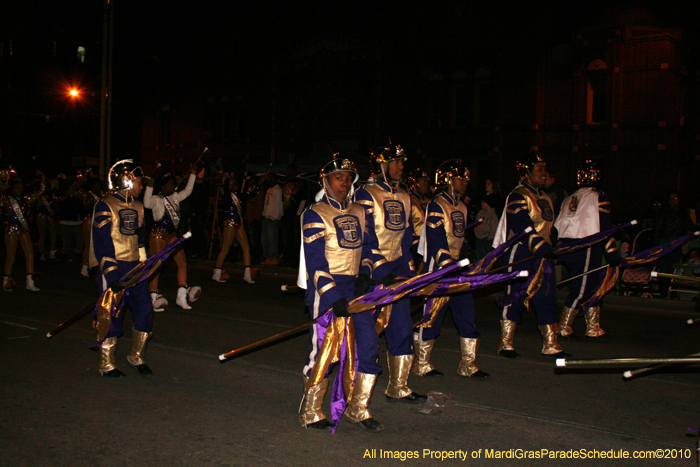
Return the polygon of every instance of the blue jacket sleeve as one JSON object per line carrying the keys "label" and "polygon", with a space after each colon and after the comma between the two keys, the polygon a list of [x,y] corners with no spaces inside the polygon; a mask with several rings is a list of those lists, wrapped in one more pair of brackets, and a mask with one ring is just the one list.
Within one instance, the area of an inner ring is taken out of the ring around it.
{"label": "blue jacket sleeve", "polygon": [[304,212],[302,226],[304,246],[304,253],[308,277],[307,288],[309,290],[313,287],[317,292],[321,299],[321,303],[325,309],[328,309],[334,302],[342,297],[330,272],[330,269],[325,254],[326,233],[324,224],[319,215],[310,208]]}
{"label": "blue jacket sleeve", "polygon": [[115,258],[115,250],[113,240],[111,234],[111,227],[113,221],[111,211],[105,202],[101,201],[96,204],[92,227],[92,236],[95,256],[100,270],[105,277],[108,285],[121,278],[118,268],[118,264]]}
{"label": "blue jacket sleeve", "polygon": [[507,197],[506,214],[506,219],[508,230],[518,233],[523,231],[528,227],[532,227],[533,229],[529,236],[519,242],[527,247],[533,254],[541,258],[552,250],[552,246],[541,236],[537,232],[530,216],[526,201],[523,195],[516,193],[512,193]]}
{"label": "blue jacket sleeve", "polygon": [[426,215],[426,235],[429,258],[435,259],[434,267],[437,269],[454,262],[450,252],[447,237],[447,233],[445,227],[445,216],[443,211],[439,204],[431,201],[428,207]]}

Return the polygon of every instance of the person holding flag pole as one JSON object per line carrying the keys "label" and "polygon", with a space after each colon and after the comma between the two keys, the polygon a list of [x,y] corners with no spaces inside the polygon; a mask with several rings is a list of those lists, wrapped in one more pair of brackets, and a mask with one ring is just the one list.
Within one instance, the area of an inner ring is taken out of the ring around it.
{"label": "person holding flag pole", "polygon": [[[344,412],[348,420],[368,432],[384,431],[384,426],[373,418],[368,408],[369,401],[381,367],[377,362],[379,357],[379,342],[371,309],[350,316],[347,305],[354,297],[356,279],[360,272],[369,273],[368,263],[361,264],[362,258],[368,255],[365,216],[362,206],[352,203],[353,184],[359,179],[354,163],[337,155],[322,168],[319,176],[323,191],[323,197],[305,210],[302,216],[302,231],[303,247],[300,254],[299,284],[307,289],[306,296],[312,316],[317,321],[310,326],[311,348],[306,364],[303,369],[304,394],[299,411],[300,422],[303,427],[323,430],[334,429]],[[323,347],[324,341],[347,341],[346,354],[352,363],[346,364],[342,361],[336,379],[331,407],[333,424],[327,420],[322,410],[322,404],[328,388],[328,373],[319,369],[329,367],[329,353]],[[331,308],[335,319],[328,323],[318,318]],[[330,335],[340,329],[341,338],[329,339]]]}
{"label": "person holding flag pole", "polygon": [[506,292],[511,299],[502,303],[500,354],[508,358],[516,358],[520,356],[515,350],[513,343],[516,326],[521,322],[525,309],[532,305],[536,314],[538,326],[543,338],[542,354],[546,356],[565,356],[557,341],[556,280],[554,272],[554,255],[552,249],[552,227],[554,220],[554,213],[551,201],[543,190],[546,178],[544,158],[537,154],[531,154],[517,162],[516,167],[521,177],[521,183],[508,195],[505,208],[499,223],[492,247],[497,248],[512,236],[532,226],[533,231],[513,246],[508,255],[504,256],[506,263],[522,262],[520,268],[530,272],[527,280],[511,281],[507,287]]}
{"label": "person holding flag pole", "polygon": [[[600,325],[600,315],[602,300],[593,306],[589,305],[589,300],[599,287],[604,272],[583,276],[602,264],[603,253],[611,266],[619,266],[620,256],[615,244],[614,237],[610,236],[607,240],[596,243],[589,247],[559,256],[558,261],[567,267],[571,276],[581,276],[572,281],[560,320],[558,333],[562,337],[575,337],[571,326],[578,315],[584,314],[586,323],[585,338],[590,339],[608,339]],[[594,161],[586,160],[577,173],[578,190],[562,202],[560,214],[554,224],[558,232],[562,245],[567,245],[577,240],[612,228],[610,199],[598,188],[601,180],[601,173]]]}
{"label": "person holding flag pole", "polygon": [[[470,179],[469,169],[459,160],[450,160],[442,164],[436,174],[436,186],[444,188],[429,203],[426,213],[426,221],[422,236],[426,241],[423,249],[425,261],[430,271],[452,264],[460,259],[461,250],[465,240],[468,216],[467,208],[461,201]],[[413,373],[419,376],[442,376],[441,372],[433,367],[430,361],[435,339],[439,335],[448,302],[460,337],[461,360],[457,372],[460,375],[477,379],[489,378],[489,374],[479,369],[475,364],[476,356],[479,347],[480,335],[475,325],[476,310],[471,293],[460,293],[441,300],[429,301],[424,310],[424,315],[431,314],[431,305],[440,309],[432,320],[414,334],[414,350],[416,355],[413,365]]]}
{"label": "person holding flag pole", "polygon": [[127,362],[145,376],[153,374],[144,359],[147,342],[152,335],[153,315],[153,307],[147,282],[143,281],[125,291],[119,280],[146,259],[145,245],[149,235],[144,224],[144,208],[142,203],[136,199],[142,192],[142,169],[128,159],[119,161],[110,168],[108,175],[111,193],[97,203],[94,210],[91,240],[90,267],[99,267],[99,272],[96,276],[97,287],[100,294],[110,299],[110,305],[97,310],[95,326],[98,340],[99,361],[98,372],[105,377],[121,377],[126,376],[116,367],[115,356],[118,337],[122,335],[123,311],[112,316],[111,309],[111,297],[120,295],[131,310],[134,325],[132,336],[132,349],[127,358]]}
{"label": "person holding flag pole", "polygon": [[[371,160],[381,171],[375,183],[369,183],[358,190],[354,199],[365,209],[370,257],[366,260],[371,264],[372,274],[359,274],[357,281],[359,295],[369,290],[371,278],[378,280],[385,289],[395,283],[398,277],[415,277],[416,271],[411,251],[413,239],[413,227],[410,216],[412,208],[409,193],[399,186],[402,181],[406,156],[402,146],[388,142],[375,148],[371,155]],[[407,403],[414,404],[423,403],[427,400],[427,396],[416,393],[409,388],[407,383],[414,357],[412,345],[413,337],[413,325],[410,313],[410,300],[404,299],[383,308],[377,315],[377,331],[385,330],[389,376],[389,383],[385,393],[388,403]]]}

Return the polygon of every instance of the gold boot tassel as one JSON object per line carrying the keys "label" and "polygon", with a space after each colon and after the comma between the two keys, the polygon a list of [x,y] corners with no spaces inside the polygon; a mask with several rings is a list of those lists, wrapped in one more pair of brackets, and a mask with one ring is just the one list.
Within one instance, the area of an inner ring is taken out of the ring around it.
{"label": "gold boot tassel", "polygon": [[551,324],[547,325],[538,325],[543,338],[543,343],[542,354],[547,355],[557,355],[564,350],[558,345],[557,340],[557,334],[556,332],[557,324]]}
{"label": "gold boot tassel", "polygon": [[587,328],[585,336],[590,337],[600,337],[606,333],[601,329],[599,321],[600,321],[600,314],[601,306],[596,306],[590,308],[584,315],[586,320]]}
{"label": "gold boot tassel", "polygon": [[[299,412],[299,416],[300,422],[303,427],[308,427],[319,422],[327,420],[322,410],[322,406],[328,386],[328,379],[324,378],[319,384],[307,387],[309,377],[303,377],[304,387],[304,397]],[[330,428],[330,422],[326,422],[322,428]]]}
{"label": "gold boot tassel", "polygon": [[572,324],[575,319],[577,314],[577,310],[565,306],[563,309],[559,324],[559,328],[558,332],[560,336],[565,337],[569,336],[573,334]]}

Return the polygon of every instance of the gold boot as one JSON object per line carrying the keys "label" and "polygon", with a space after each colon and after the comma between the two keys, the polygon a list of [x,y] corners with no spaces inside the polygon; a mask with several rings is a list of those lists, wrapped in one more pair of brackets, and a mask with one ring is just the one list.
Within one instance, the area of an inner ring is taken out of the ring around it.
{"label": "gold boot", "polygon": [[389,383],[385,393],[389,402],[421,403],[427,401],[427,396],[418,394],[412,391],[407,385],[407,381],[410,374],[412,364],[414,357],[413,355],[405,355],[393,356],[387,353],[389,376]]}
{"label": "gold boot", "polygon": [[379,432],[384,430],[384,426],[379,422],[374,419],[368,409],[368,404],[372,394],[378,375],[367,374],[358,372],[357,375],[351,399],[345,411],[345,415],[349,421],[359,426],[366,431],[373,432]]}
{"label": "gold boot", "polygon": [[480,344],[480,339],[474,338],[460,338],[461,358],[460,364],[457,373],[462,376],[478,378],[487,378],[489,375],[478,368],[474,363],[477,355]]}
{"label": "gold boot", "polygon": [[515,358],[520,356],[513,347],[514,335],[517,324],[513,321],[507,320],[500,320],[501,330],[501,339],[498,351],[498,353],[508,358]]}
{"label": "gold boot", "polygon": [[328,386],[328,379],[324,378],[319,384],[307,387],[309,377],[303,377],[304,387],[304,397],[299,412],[299,417],[301,425],[308,428],[326,429],[330,429],[332,425],[327,420],[322,410],[322,406]]}
{"label": "gold boot", "polygon": [[558,355],[563,352],[563,349],[558,345],[557,340],[557,334],[556,332],[557,324],[551,324],[547,325],[538,325],[543,338],[543,347],[541,353],[544,355],[550,355],[548,356]]}
{"label": "gold boot", "polygon": [[421,341],[418,333],[414,334],[414,348],[415,356],[412,367],[412,372],[418,376],[442,376],[442,372],[438,371],[430,362],[431,356],[435,341],[434,339],[426,341]]}
{"label": "gold boot", "polygon": [[600,319],[600,314],[601,306],[596,306],[590,308],[584,315],[586,322],[587,327],[585,335],[587,337],[597,338],[602,336],[606,333],[601,329],[599,321]]}
{"label": "gold boot", "polygon": [[576,309],[569,308],[565,306],[563,309],[561,317],[559,323],[559,327],[558,334],[563,337],[572,336],[573,334],[572,324],[576,317],[577,313]]}
{"label": "gold boot", "polygon": [[117,341],[117,337],[111,337],[104,340],[100,346],[99,351],[100,358],[98,370],[101,376],[116,377],[120,377],[125,375],[120,370],[116,368],[114,354],[115,356]]}
{"label": "gold boot", "polygon": [[144,376],[152,375],[153,373],[144,360],[145,351],[147,343],[152,334],[138,331],[133,328],[132,339],[132,348],[130,353],[127,357],[127,361],[129,365],[137,369]]}

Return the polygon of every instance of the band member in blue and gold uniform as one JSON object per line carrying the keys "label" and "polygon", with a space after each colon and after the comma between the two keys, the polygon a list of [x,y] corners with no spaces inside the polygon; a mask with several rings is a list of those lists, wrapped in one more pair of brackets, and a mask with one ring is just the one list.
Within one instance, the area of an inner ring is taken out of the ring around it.
{"label": "band member in blue and gold uniform", "polygon": [[[372,154],[373,161],[380,168],[381,174],[377,176],[377,183],[370,183],[357,190],[355,201],[365,209],[372,273],[371,278],[380,281],[385,287],[395,283],[398,276],[411,277],[415,275],[415,268],[411,250],[413,239],[413,226],[410,218],[411,204],[409,194],[399,186],[402,179],[406,155],[400,145],[394,145],[389,142],[376,148]],[[379,313],[380,327],[386,326],[385,333],[388,353],[389,383],[385,393],[389,402],[424,403],[428,397],[412,392],[407,383],[414,357],[412,346],[412,323],[409,298],[393,303],[390,310],[386,307]],[[369,289],[370,275],[360,274],[358,278],[359,291]],[[391,318],[385,323],[387,315]]]}
{"label": "band member in blue and gold uniform", "polygon": [[30,195],[24,195],[24,183],[19,178],[9,182],[7,191],[2,199],[5,217],[5,241],[7,256],[4,269],[3,286],[4,291],[12,291],[15,283],[11,276],[18,245],[22,248],[25,257],[26,275],[26,290],[34,292],[39,291],[33,281],[34,265],[34,253],[30,233],[29,218],[31,208],[36,200]]}
{"label": "band member in blue and gold uniform", "polygon": [[[153,255],[162,250],[177,239],[179,235],[180,219],[180,203],[192,193],[197,175],[197,164],[192,164],[188,181],[186,186],[183,190],[176,192],[177,183],[174,176],[168,175],[162,179],[162,186],[159,194],[153,196],[153,189],[154,179],[148,179],[148,186],[145,191],[143,204],[145,208],[152,210],[154,224],[151,230],[149,240],[150,254]],[[192,309],[187,300],[193,302],[199,299],[201,287],[189,287],[187,283],[187,261],[182,247],[180,245],[172,255],[177,267],[177,279],[178,285],[176,301],[176,305],[185,310]],[[149,284],[154,311],[159,312],[163,311],[168,302],[158,291],[160,270],[157,270],[149,279]]]}
{"label": "band member in blue and gold uniform", "polygon": [[[360,206],[352,203],[353,185],[358,177],[354,164],[346,159],[335,157],[323,167],[320,173],[320,179],[324,192],[323,197],[304,211],[302,224],[303,240],[303,257],[302,272],[306,281],[307,297],[311,313],[315,318],[332,308],[336,318],[348,317],[347,305],[354,297],[356,278],[362,268],[367,274],[369,267],[361,265],[363,250],[367,253],[364,209]],[[379,340],[371,310],[352,315],[351,321],[354,327],[358,362],[358,371],[353,393],[345,412],[347,419],[369,432],[383,431],[384,426],[372,417],[368,409],[369,400],[381,367],[377,362],[379,354]],[[318,323],[311,327],[311,350],[303,372],[305,392],[300,411],[300,420],[303,427],[319,429],[331,429],[331,424],[320,409],[328,387],[328,375],[318,384],[306,388],[310,375],[319,355],[326,329]]]}
{"label": "band member in blue and gold uniform", "polygon": [[[610,202],[607,196],[597,188],[601,178],[600,172],[594,162],[586,161],[577,174],[578,190],[563,200],[560,213],[554,225],[563,244],[595,234],[612,228]],[[587,248],[563,255],[558,258],[559,263],[567,267],[571,276],[578,276],[601,266],[604,253],[609,264],[619,264],[620,256],[615,244],[615,238],[611,237]],[[573,336],[572,324],[580,310],[596,291],[600,283],[600,275],[595,276],[591,274],[575,279],[571,284],[559,324],[559,333],[562,337]],[[600,326],[600,313],[602,302],[585,311],[586,330],[585,336],[590,339],[600,339],[605,333]]]}
{"label": "band member in blue and gold uniform", "polygon": [[[460,255],[465,239],[468,214],[467,208],[461,200],[466,190],[470,177],[469,169],[459,160],[451,160],[442,164],[436,173],[437,185],[444,188],[428,205],[425,228],[427,252],[425,259],[429,272],[441,268],[461,259]],[[419,376],[442,376],[441,372],[434,368],[430,361],[435,339],[439,335],[447,306],[449,306],[460,337],[461,359],[457,372],[460,375],[480,379],[490,376],[478,368],[475,363],[480,341],[480,335],[475,326],[476,309],[470,292],[451,295],[448,302],[444,304],[434,317],[430,318],[431,326],[420,328],[418,333],[414,334],[414,345],[416,356],[412,371]],[[427,306],[424,313],[431,313]]]}
{"label": "band member in blue and gold uniform", "polygon": [[407,185],[412,205],[411,215],[413,226],[413,238],[412,251],[417,272],[420,273],[422,268],[422,257],[418,255],[417,251],[418,245],[425,220],[425,215],[427,207],[430,202],[432,191],[428,173],[421,169],[415,169],[407,176]]}
{"label": "band member in blue and gold uniform", "polygon": [[[538,290],[529,300],[529,306],[534,307],[538,325],[543,338],[542,354],[550,356],[563,356],[563,349],[557,344],[556,281],[551,236],[554,219],[554,211],[549,197],[543,192],[546,176],[544,159],[539,155],[530,155],[518,162],[516,166],[521,177],[521,183],[508,195],[504,212],[501,218],[493,244],[494,248],[505,242],[510,236],[523,231],[528,227],[532,227],[533,231],[513,246],[510,251],[502,259],[512,263],[536,256],[518,265],[518,268],[529,271],[530,277],[542,271],[542,278]],[[513,346],[513,342],[516,325],[522,321],[527,293],[523,293],[518,299],[502,308],[500,354],[508,358],[515,358],[519,356]],[[526,280],[510,281],[506,291],[508,295],[526,291],[522,290]],[[514,269],[510,266],[508,272]]]}
{"label": "band member in blue and gold uniform", "polygon": [[[142,203],[136,199],[142,192],[142,170],[130,160],[123,160],[116,163],[109,171],[109,188],[114,191],[96,204],[93,219],[90,262],[90,267],[98,266],[97,284],[100,294],[109,287],[115,294],[124,288],[118,283],[122,277],[146,258],[145,245],[147,234],[144,224],[144,208]],[[147,282],[144,281],[128,289],[125,302],[131,310],[134,326],[132,336],[132,349],[126,361],[144,375],[153,374],[144,360],[146,345],[152,333],[153,309]],[[99,371],[101,375],[111,377],[125,376],[116,366],[114,357],[118,338],[122,333],[123,311],[107,326],[109,330],[99,349],[100,354]],[[97,328],[104,327],[98,324]]]}

